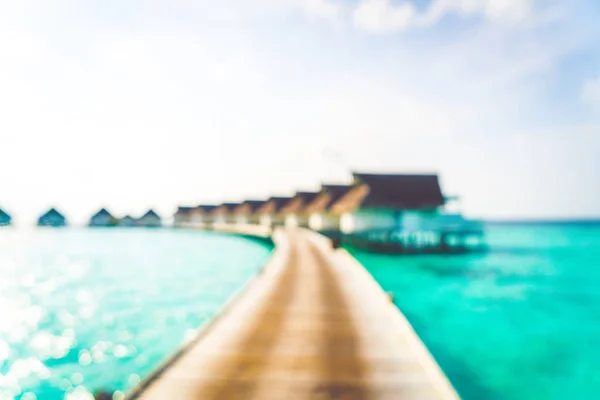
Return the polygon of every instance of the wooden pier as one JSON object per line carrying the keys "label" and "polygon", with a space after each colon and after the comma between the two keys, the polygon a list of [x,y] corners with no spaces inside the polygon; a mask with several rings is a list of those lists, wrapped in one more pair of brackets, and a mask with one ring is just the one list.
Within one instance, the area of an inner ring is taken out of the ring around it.
{"label": "wooden pier", "polygon": [[280,229],[272,236],[276,246],[271,261],[212,321],[200,330],[196,338],[128,395],[129,399],[159,400],[170,399],[407,399],[458,399],[456,392],[404,317],[365,269],[343,250],[334,250],[326,238],[310,231]]}

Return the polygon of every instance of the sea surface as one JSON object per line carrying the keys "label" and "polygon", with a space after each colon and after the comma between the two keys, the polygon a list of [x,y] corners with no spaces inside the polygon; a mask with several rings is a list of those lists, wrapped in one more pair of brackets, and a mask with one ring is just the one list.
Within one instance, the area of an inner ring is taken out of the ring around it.
{"label": "sea surface", "polygon": [[46,400],[63,399],[91,399],[90,393],[100,389],[126,391],[146,376],[193,334],[195,328],[212,316],[268,260],[271,250],[268,246],[237,237],[193,230],[116,228],[95,228],[29,229],[1,228],[0,233],[0,399]]}
{"label": "sea surface", "polygon": [[525,224],[487,224],[487,237],[491,248],[488,253],[454,256],[390,256],[353,252],[354,256],[365,265],[386,291],[394,291],[396,304],[405,314],[464,400],[549,400],[553,399],[592,400],[600,399],[600,223],[529,223]]}

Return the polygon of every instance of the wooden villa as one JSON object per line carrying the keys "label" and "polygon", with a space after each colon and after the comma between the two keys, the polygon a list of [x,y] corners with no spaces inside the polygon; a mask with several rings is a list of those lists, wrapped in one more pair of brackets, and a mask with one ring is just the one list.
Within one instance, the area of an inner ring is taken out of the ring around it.
{"label": "wooden villa", "polygon": [[284,220],[279,212],[293,199],[290,197],[270,197],[256,212],[258,216],[260,224],[266,226],[281,226],[284,224]]}
{"label": "wooden villa", "polygon": [[98,212],[91,217],[88,225],[91,227],[109,227],[118,225],[118,220],[109,212],[105,208],[101,208]]}
{"label": "wooden villa", "polygon": [[1,209],[0,210],[0,226],[10,226],[12,222],[12,218],[8,213]]}
{"label": "wooden villa", "polygon": [[52,208],[38,218],[37,225],[39,226],[62,227],[67,225],[67,221],[65,217],[58,211],[54,208]]}
{"label": "wooden villa", "polygon": [[236,224],[243,225],[249,225],[247,224],[258,225],[259,223],[259,216],[256,211],[261,208],[265,203],[267,201],[261,200],[247,200],[243,202],[233,211],[236,216]]}
{"label": "wooden villa", "polygon": [[340,214],[332,211],[332,206],[351,190],[351,186],[347,185],[329,184],[323,184],[321,190],[312,202],[306,205],[304,212],[308,215],[308,225],[310,229],[320,232],[329,236],[333,236],[340,233]]}
{"label": "wooden villa", "polygon": [[176,227],[186,227],[191,225],[191,218],[194,207],[179,206],[177,210],[173,216],[173,225]]}
{"label": "wooden villa", "polygon": [[297,192],[295,196],[281,209],[280,213],[284,221],[284,225],[287,227],[308,227],[309,214],[305,210],[306,206],[312,202],[318,196],[319,192]]}
{"label": "wooden villa", "polygon": [[118,221],[117,225],[120,227],[131,227],[136,225],[136,219],[130,216],[131,215],[126,215]]}
{"label": "wooden villa", "polygon": [[223,203],[212,210],[210,214],[212,218],[212,225],[226,225],[235,224],[236,220],[236,216],[233,211],[241,204],[237,203]]}
{"label": "wooden villa", "polygon": [[446,198],[442,193],[437,175],[373,174],[354,173],[354,182],[350,190],[330,207],[332,212],[340,215],[340,229],[346,242],[360,247],[393,252],[442,252],[463,251],[472,246],[477,247],[482,244],[483,231],[481,225],[467,221],[459,214],[447,214],[444,209]]}
{"label": "wooden villa", "polygon": [[146,212],[143,216],[136,220],[136,226],[147,227],[161,227],[162,225],[162,221],[160,217],[154,210],[150,209],[150,210]]}
{"label": "wooden villa", "polygon": [[212,211],[219,207],[218,205],[210,204],[203,204],[196,207],[191,211],[190,216],[190,223],[192,227],[203,227],[208,226],[212,224],[213,220]]}

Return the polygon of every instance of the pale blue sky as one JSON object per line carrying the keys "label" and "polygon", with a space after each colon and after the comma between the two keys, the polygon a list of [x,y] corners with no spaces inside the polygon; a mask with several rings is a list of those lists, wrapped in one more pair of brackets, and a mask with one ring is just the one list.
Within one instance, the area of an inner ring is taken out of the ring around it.
{"label": "pale blue sky", "polygon": [[[317,188],[321,181],[348,181],[349,175],[339,163],[354,169],[393,172],[440,172],[446,193],[461,195],[467,215],[487,217],[600,217],[600,4],[594,0],[414,0],[252,0],[146,0],[134,1],[29,0],[0,3],[0,207],[27,224],[47,207],[54,204],[80,223],[101,205],[120,213],[139,214],[151,206],[168,216],[177,204],[242,200]],[[337,159],[338,164],[325,159],[324,150]]]}

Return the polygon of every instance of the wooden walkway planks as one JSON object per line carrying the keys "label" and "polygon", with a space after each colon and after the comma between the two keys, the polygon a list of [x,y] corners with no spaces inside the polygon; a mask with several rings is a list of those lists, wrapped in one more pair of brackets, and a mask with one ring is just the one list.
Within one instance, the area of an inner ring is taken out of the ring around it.
{"label": "wooden walkway planks", "polygon": [[243,294],[206,331],[161,373],[146,381],[140,389],[131,394],[129,398],[152,399],[452,399],[459,399],[454,390],[402,315],[388,300],[385,294],[364,268],[342,250],[334,251],[325,238],[305,230],[279,230],[274,236],[276,247],[272,260]]}

